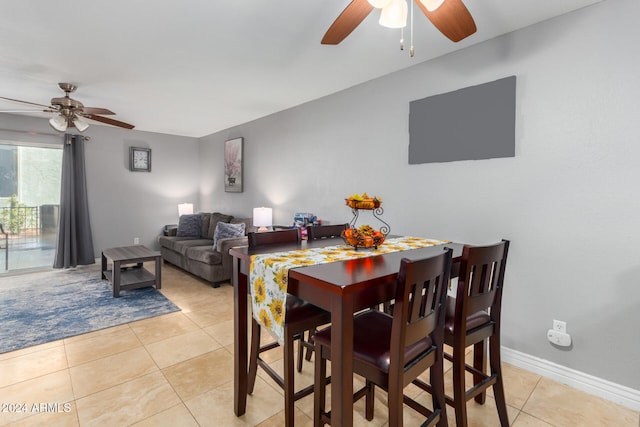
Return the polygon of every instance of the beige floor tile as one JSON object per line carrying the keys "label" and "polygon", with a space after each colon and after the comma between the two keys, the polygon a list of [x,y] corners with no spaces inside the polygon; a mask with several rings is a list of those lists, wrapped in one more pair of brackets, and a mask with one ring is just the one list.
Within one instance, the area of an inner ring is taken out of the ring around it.
{"label": "beige floor tile", "polygon": [[0,354],[0,361],[20,356],[27,354],[36,352],[56,347],[60,347],[64,346],[63,340],[57,340],[59,341],[54,341],[22,349]]}
{"label": "beige floor tile", "polygon": [[184,404],[179,404],[159,413],[140,422],[132,425],[135,427],[198,427],[197,423]]}
{"label": "beige floor tile", "polygon": [[94,360],[142,346],[142,344],[138,339],[131,329],[128,326],[123,328],[116,328],[110,331],[106,331],[88,338],[80,340],[75,340],[65,344],[69,366],[71,367]]}
{"label": "beige floor tile", "polygon": [[[507,405],[520,409],[522,409],[540,380],[541,376],[524,370],[519,368],[502,362],[503,380]],[[486,394],[493,396],[493,388],[490,388]]]}
{"label": "beige floor tile", "polygon": [[640,425],[638,412],[633,411],[619,405],[604,400],[543,377],[522,410],[555,426],[597,426],[636,427]]}
{"label": "beige floor tile", "polygon": [[45,348],[35,352],[21,353],[18,356],[0,361],[0,387],[6,386],[61,370],[67,368],[67,360],[64,346],[57,346],[49,348]]}
{"label": "beige floor tile", "polygon": [[70,374],[74,390],[74,394],[77,399],[109,388],[137,377],[138,377],[160,370],[144,347],[138,347],[133,349],[109,356],[70,368]]}
{"label": "beige floor tile", "polygon": [[220,344],[202,330],[198,330],[150,344],[145,346],[159,367],[164,368],[221,348]]}
{"label": "beige floor tile", "polygon": [[74,336],[70,337],[64,339],[64,344],[74,343],[78,341],[82,341],[82,340],[94,338],[99,336],[112,334],[116,332],[129,329],[129,324],[123,324],[107,328],[98,330],[87,333]]}
{"label": "beige floor tile", "polygon": [[135,322],[130,324],[131,328],[143,344],[149,344],[189,332],[193,331],[200,328],[180,311],[172,313]]}
{"label": "beige floor tile", "polygon": [[553,427],[552,425],[540,419],[530,415],[524,412],[520,412],[520,413],[512,424],[513,427]]}
{"label": "beige floor tile", "polygon": [[236,417],[233,408],[233,382],[229,382],[184,402],[201,427],[238,426],[256,426],[284,409],[283,397],[277,393],[261,379],[257,378],[253,396],[248,396],[246,413],[240,417]]}
{"label": "beige floor tile", "polygon": [[233,381],[233,376],[234,362],[231,354],[223,348],[219,349],[168,367],[163,369],[163,373],[174,389],[183,400],[187,400],[205,392],[222,384]]}
{"label": "beige floor tile", "polygon": [[228,320],[220,322],[204,328],[205,332],[206,332],[222,345],[225,346],[233,345],[234,341],[234,337],[233,320]]}
{"label": "beige floor tile", "polygon": [[18,403],[24,406],[24,411],[18,412],[0,412],[0,426],[23,419],[38,413],[33,407],[39,408],[40,404],[63,404],[73,401],[73,392],[70,378],[67,370],[63,370],[58,372],[52,373],[5,387],[0,388],[0,402],[5,403]]}
{"label": "beige floor tile", "polygon": [[[294,414],[294,423],[296,427],[313,427],[313,419],[306,415],[299,409],[295,407]],[[282,427],[285,423],[285,418],[284,411],[282,411],[277,414],[271,417],[258,425],[257,427]]]}
{"label": "beige floor tile", "polygon": [[81,426],[123,426],[132,424],[146,419],[163,411],[167,408],[179,404],[180,399],[160,372],[154,372],[80,399],[76,401]]}
{"label": "beige floor tile", "polygon": [[216,324],[225,321],[233,319],[233,305],[226,302],[224,304],[218,297],[212,302],[205,302],[199,301],[191,305],[190,310],[185,312],[187,316],[202,328]]}

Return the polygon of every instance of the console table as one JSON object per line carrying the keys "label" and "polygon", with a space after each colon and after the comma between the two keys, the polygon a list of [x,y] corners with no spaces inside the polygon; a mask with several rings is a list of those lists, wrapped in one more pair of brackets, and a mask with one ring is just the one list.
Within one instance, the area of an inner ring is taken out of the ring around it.
{"label": "console table", "polygon": [[[113,297],[119,297],[120,291],[150,286],[155,286],[156,290],[161,288],[161,256],[160,252],[153,251],[142,245],[136,245],[132,246],[120,247],[107,249],[102,252],[102,278],[110,281],[113,286]],[[155,266],[155,275],[144,268],[142,263],[154,260]],[[112,264],[112,270],[107,269],[110,261]]]}

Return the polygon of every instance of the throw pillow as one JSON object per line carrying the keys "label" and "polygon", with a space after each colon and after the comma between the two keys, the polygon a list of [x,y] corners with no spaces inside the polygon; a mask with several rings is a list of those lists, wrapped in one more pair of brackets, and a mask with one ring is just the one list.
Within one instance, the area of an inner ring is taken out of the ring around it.
{"label": "throw pillow", "polygon": [[200,237],[201,229],[201,218],[200,214],[180,215],[177,232],[177,237],[189,237],[196,238]]}
{"label": "throw pillow", "polygon": [[213,249],[217,251],[217,244],[218,240],[226,238],[241,237],[245,235],[245,223],[233,224],[221,222],[218,222],[214,234],[214,240]]}
{"label": "throw pillow", "polygon": [[207,235],[209,239],[213,239],[217,223],[219,222],[230,223],[234,216],[224,214],[217,212],[211,213],[209,228]]}

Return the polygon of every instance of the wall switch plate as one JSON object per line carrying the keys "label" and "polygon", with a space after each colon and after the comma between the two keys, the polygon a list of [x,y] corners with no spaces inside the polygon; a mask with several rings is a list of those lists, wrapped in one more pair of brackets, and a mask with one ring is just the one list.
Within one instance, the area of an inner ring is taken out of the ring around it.
{"label": "wall switch plate", "polygon": [[134,244],[137,244],[135,245],[139,244],[139,239],[140,238],[136,237],[134,239]]}

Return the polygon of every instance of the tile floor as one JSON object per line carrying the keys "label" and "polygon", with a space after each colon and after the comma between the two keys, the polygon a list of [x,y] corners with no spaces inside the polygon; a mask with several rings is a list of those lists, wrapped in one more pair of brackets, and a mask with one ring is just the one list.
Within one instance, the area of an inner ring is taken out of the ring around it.
{"label": "tile floor", "polygon": [[[238,419],[233,413],[233,376],[232,288],[227,284],[215,290],[206,283],[164,263],[162,292],[180,307],[182,311],[5,354],[0,354],[0,425],[21,426],[227,426],[280,426],[284,424],[283,404],[279,389],[260,370],[254,394],[249,397],[246,414]],[[639,426],[639,413],[509,365],[504,364],[505,385],[511,424],[516,427],[583,426]],[[484,406],[468,403],[470,426],[499,426],[493,399],[489,396]],[[375,417],[370,424],[363,417],[364,405],[362,401],[356,403],[354,419],[356,425],[386,426],[385,392],[378,392]],[[312,426],[313,397],[309,396],[296,404],[296,426]],[[312,382],[313,365],[305,362],[303,373],[296,378],[297,386]],[[405,407],[405,426],[419,425],[421,421],[412,410]],[[418,400],[425,401],[430,397],[412,385],[405,390]],[[274,350],[270,360],[281,367],[281,354]],[[449,425],[455,425],[454,415],[449,411]]]}

